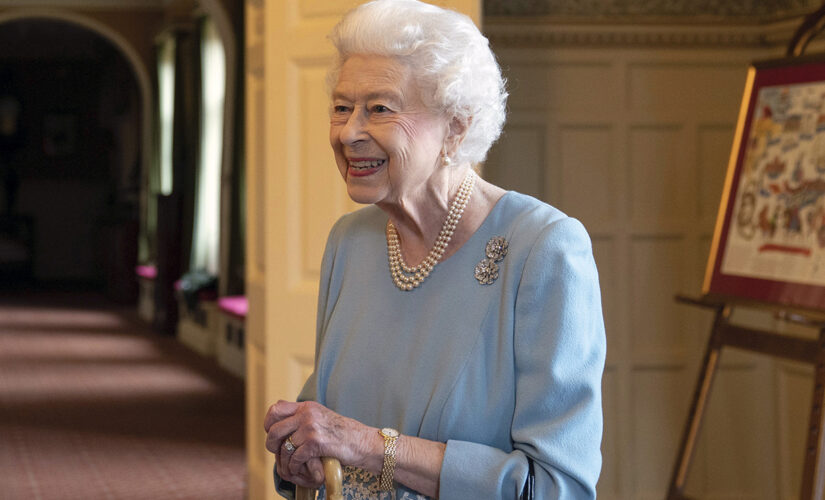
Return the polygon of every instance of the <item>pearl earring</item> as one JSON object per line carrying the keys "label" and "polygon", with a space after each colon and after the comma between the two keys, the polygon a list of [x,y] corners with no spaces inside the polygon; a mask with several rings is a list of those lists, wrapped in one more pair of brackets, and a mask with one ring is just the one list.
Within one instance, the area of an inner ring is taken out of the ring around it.
{"label": "pearl earring", "polygon": [[450,157],[448,156],[446,152],[442,152],[441,158],[443,166],[448,167],[452,165],[452,161]]}

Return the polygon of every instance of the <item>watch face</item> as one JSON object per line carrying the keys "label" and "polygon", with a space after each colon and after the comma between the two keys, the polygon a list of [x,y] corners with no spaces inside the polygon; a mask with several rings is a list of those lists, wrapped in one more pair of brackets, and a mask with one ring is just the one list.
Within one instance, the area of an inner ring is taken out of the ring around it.
{"label": "watch face", "polygon": [[399,433],[397,430],[390,428],[383,428],[381,431],[382,434],[388,437],[395,438],[399,437]]}

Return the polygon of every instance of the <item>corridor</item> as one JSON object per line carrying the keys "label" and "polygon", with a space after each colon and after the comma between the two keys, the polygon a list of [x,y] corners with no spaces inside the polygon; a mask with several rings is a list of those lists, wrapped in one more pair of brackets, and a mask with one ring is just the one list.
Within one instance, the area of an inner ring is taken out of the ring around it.
{"label": "corridor", "polygon": [[246,481],[244,442],[244,384],[180,345],[174,338],[161,337],[139,324],[131,307],[112,306],[96,294],[40,293],[20,296],[0,295],[0,500],[105,499],[164,500],[168,499],[233,500],[245,497]]}

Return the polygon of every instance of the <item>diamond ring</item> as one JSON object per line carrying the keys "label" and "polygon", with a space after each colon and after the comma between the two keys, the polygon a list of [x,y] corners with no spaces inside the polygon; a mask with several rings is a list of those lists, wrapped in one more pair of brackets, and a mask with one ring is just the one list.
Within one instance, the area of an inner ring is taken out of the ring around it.
{"label": "diamond ring", "polygon": [[291,453],[295,451],[296,447],[291,438],[291,436],[289,436],[284,443],[284,446],[287,452]]}

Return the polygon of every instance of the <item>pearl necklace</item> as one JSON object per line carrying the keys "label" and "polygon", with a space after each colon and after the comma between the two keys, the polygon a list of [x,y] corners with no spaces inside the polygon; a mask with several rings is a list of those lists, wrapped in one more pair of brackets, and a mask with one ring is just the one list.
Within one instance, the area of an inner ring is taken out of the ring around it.
{"label": "pearl necklace", "polygon": [[397,231],[392,222],[388,221],[386,231],[389,267],[393,281],[398,288],[404,291],[410,291],[419,286],[428,276],[443,255],[454,233],[456,227],[461,218],[471,196],[476,178],[475,172],[471,169],[464,179],[455,198],[450,206],[446,220],[443,224],[437,240],[425,259],[416,266],[408,266],[404,260],[402,253]]}

